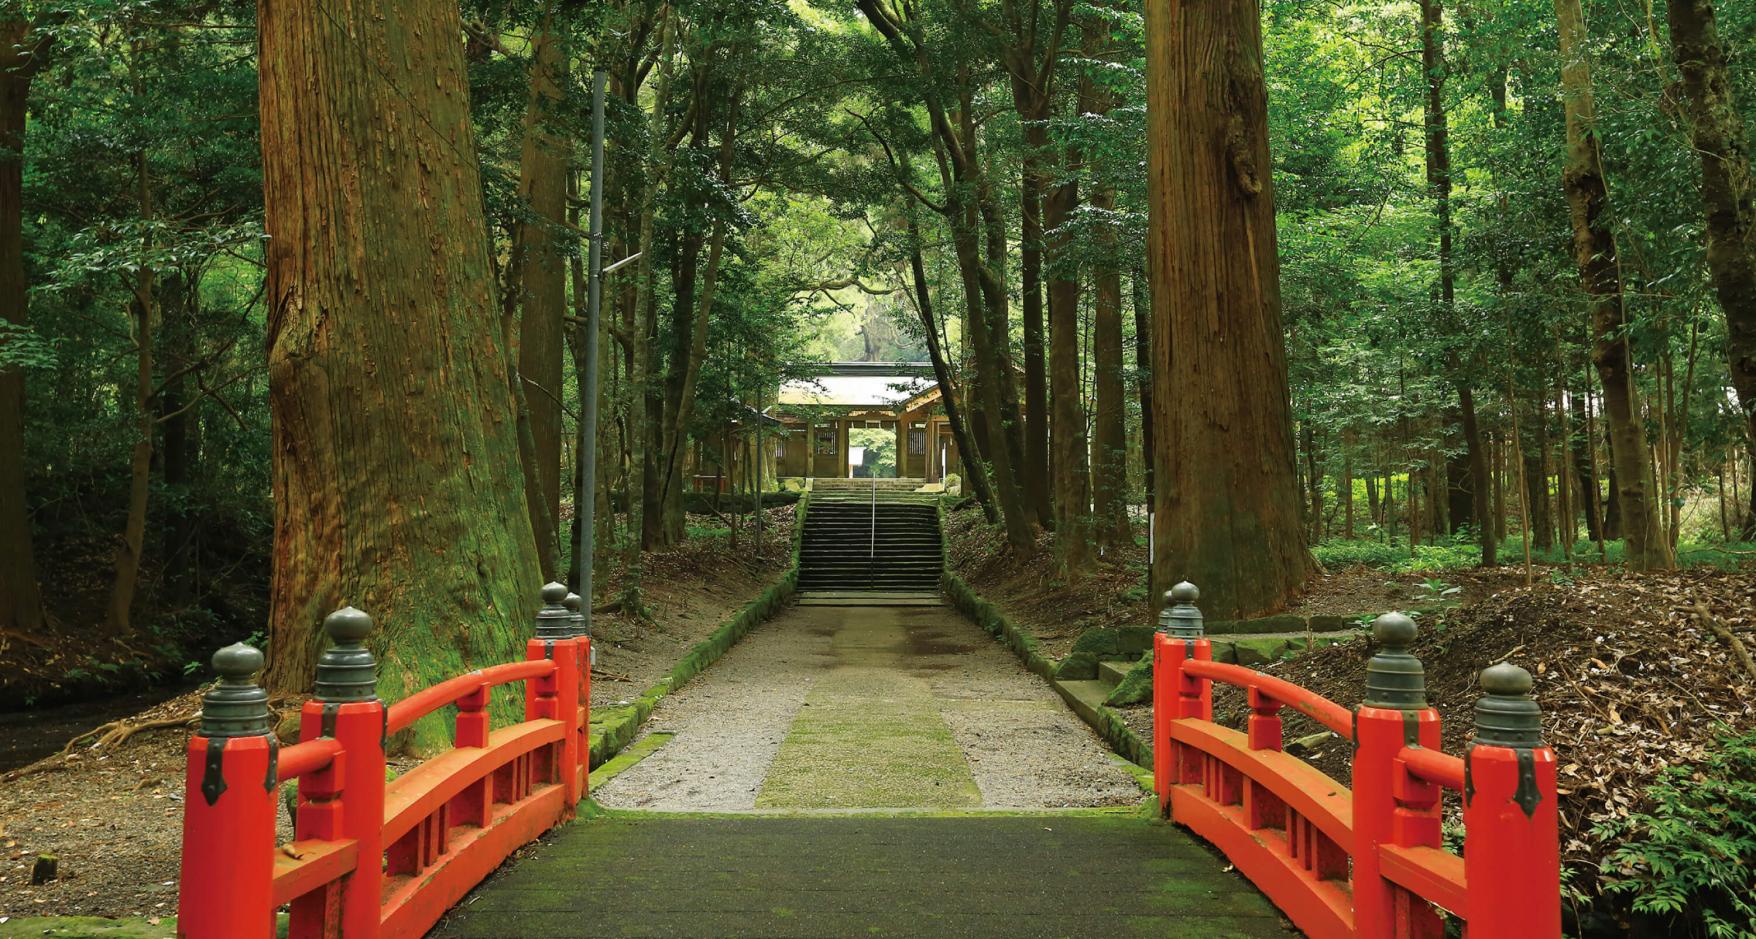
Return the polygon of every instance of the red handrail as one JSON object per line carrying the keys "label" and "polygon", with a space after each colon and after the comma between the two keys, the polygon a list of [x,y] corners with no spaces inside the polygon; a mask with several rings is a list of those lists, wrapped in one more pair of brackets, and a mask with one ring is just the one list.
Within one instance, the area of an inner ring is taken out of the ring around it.
{"label": "red handrail", "polygon": [[422,718],[444,707],[454,704],[485,687],[491,688],[523,680],[545,677],[555,671],[555,662],[542,660],[509,663],[476,670],[429,687],[398,702],[387,709],[388,733],[396,733],[406,729]]}
{"label": "red handrail", "polygon": [[[1463,921],[1468,936],[1558,939],[1560,932],[1558,824],[1554,753],[1531,740],[1505,745],[1479,736],[1464,759],[1441,752],[1439,713],[1420,703],[1418,663],[1404,650],[1414,626],[1400,616],[1380,638],[1397,643],[1379,668],[1379,699],[1397,703],[1349,710],[1298,685],[1238,665],[1213,662],[1209,640],[1158,634],[1154,644],[1154,776],[1162,811],[1214,844],[1308,936],[1374,939],[1442,935],[1440,909]],[[1309,716],[1355,745],[1350,789],[1282,751],[1279,712],[1284,705]],[[1244,688],[1250,712],[1245,733],[1214,724],[1211,685],[1215,681]],[[1462,794],[1466,849],[1461,857],[1442,848],[1440,803],[1446,790]],[[1488,728],[1501,727],[1509,708],[1533,715],[1534,703],[1501,687],[1499,702],[1484,705]],[[1200,622],[1184,611],[1180,623]]]}
{"label": "red handrail", "polygon": [[[279,749],[267,732],[265,697],[250,687],[261,710],[247,736],[219,736],[237,732],[239,690],[255,667],[233,649],[226,662],[227,687],[210,695],[211,712],[229,719],[189,742],[179,925],[180,939],[270,939],[277,907],[290,907],[290,935],[350,939],[415,939],[425,934],[448,909],[515,850],[570,816],[585,793],[589,759],[589,638],[531,639],[524,660],[496,665],[440,682],[388,708],[370,694],[373,662],[363,643],[371,621],[349,609],[324,623],[336,643],[319,666],[319,687],[342,688],[338,701],[310,700],[301,711],[301,742]],[[450,705],[457,705],[454,745],[387,784],[384,747],[388,736]],[[487,700],[492,687],[525,682],[525,720],[500,729],[491,726]],[[278,784],[299,778],[293,841],[277,846],[275,828]]]}
{"label": "red handrail", "polygon": [[1465,764],[1462,759],[1439,751],[1417,746],[1401,748],[1396,757],[1412,775],[1424,781],[1439,785],[1454,792],[1463,792],[1466,784]]}
{"label": "red handrail", "polygon": [[1239,665],[1207,661],[1194,660],[1184,663],[1185,674],[1260,692],[1280,703],[1312,718],[1351,743],[1354,735],[1352,713],[1335,702],[1295,684]]}
{"label": "red handrail", "polygon": [[279,755],[276,774],[278,781],[283,782],[305,776],[328,769],[343,752],[342,746],[337,740],[325,738],[307,741],[282,749]]}

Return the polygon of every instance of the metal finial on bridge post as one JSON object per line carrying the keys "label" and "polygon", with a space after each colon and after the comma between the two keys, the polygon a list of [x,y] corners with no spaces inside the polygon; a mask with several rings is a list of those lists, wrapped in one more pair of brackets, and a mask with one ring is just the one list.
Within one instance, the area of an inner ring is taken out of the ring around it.
{"label": "metal finial on bridge post", "polygon": [[340,744],[346,758],[325,771],[300,780],[295,831],[301,838],[320,831],[330,838],[352,839],[362,860],[340,888],[339,907],[333,907],[322,891],[313,891],[291,903],[291,935],[331,935],[374,935],[378,921],[383,869],[375,860],[384,855],[383,828],[386,779],[387,711],[376,692],[376,659],[365,643],[376,628],[371,615],[348,605],[326,616],[322,626],[332,644],[322,653],[316,667],[315,696],[304,704],[300,714],[300,741],[332,738]]}
{"label": "metal finial on bridge post", "polygon": [[561,640],[574,638],[574,615],[564,605],[569,592],[565,585],[557,582],[551,582],[542,588],[541,595],[543,606],[536,616],[535,635],[539,640]]}
{"label": "metal finial on bridge post", "polygon": [[1409,616],[1393,612],[1378,616],[1372,624],[1373,637],[1379,649],[1367,664],[1364,706],[1398,710],[1419,710],[1427,708],[1422,662],[1408,651],[1417,634],[1416,624]]}
{"label": "metal finial on bridge post", "polygon": [[589,627],[583,609],[581,597],[576,593],[569,592],[563,603],[564,607],[568,610],[572,626],[572,635],[576,638],[589,636]]}
{"label": "metal finial on bridge post", "polygon": [[364,644],[374,627],[371,616],[349,605],[330,614],[324,620],[323,629],[333,643],[320,657],[316,667],[315,694],[317,700],[330,704],[376,700],[376,660]]}
{"label": "metal finial on bridge post", "polygon": [[1159,617],[1158,631],[1179,638],[1194,639],[1204,637],[1204,616],[1195,604],[1199,597],[1199,589],[1192,583],[1184,581],[1177,584],[1165,594],[1165,601]]}
{"label": "metal finial on bridge post", "polygon": [[1484,694],[1475,707],[1475,736],[1466,753],[1463,800],[1465,881],[1468,887],[1469,929],[1472,934],[1553,937],[1561,936],[1558,764],[1554,751],[1542,744],[1540,708],[1532,696],[1533,678],[1527,670],[1503,661],[1484,670],[1479,679]]}
{"label": "metal finial on bridge post", "polygon": [[178,933],[191,939],[269,939],[273,934],[273,883],[278,742],[271,733],[267,693],[253,679],[264,663],[262,652],[241,642],[219,650],[211,661],[221,680],[204,695],[201,725],[186,749],[186,783],[178,903]]}
{"label": "metal finial on bridge post", "polygon": [[264,664],[264,656],[260,651],[244,643],[237,643],[218,650],[212,658],[212,666],[220,676],[218,683],[204,695],[200,731],[201,736],[212,739],[267,735],[269,729],[268,694],[253,680]]}
{"label": "metal finial on bridge post", "polygon": [[1480,677],[1480,686],[1484,693],[1475,706],[1475,744],[1515,748],[1534,748],[1543,746],[1541,730],[1541,709],[1531,694],[1534,683],[1529,671],[1504,661],[1483,671]]}

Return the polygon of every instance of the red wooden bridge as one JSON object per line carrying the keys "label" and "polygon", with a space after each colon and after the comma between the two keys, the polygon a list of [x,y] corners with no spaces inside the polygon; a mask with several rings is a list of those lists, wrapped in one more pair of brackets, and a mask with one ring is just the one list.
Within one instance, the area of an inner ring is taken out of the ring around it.
{"label": "red wooden bridge", "polygon": [[[587,789],[590,642],[564,586],[550,584],[524,660],[466,673],[387,707],[374,694],[376,664],[364,645],[373,624],[351,607],[331,615],[324,624],[333,643],[318,663],[316,695],[303,709],[299,743],[280,749],[269,725],[265,693],[251,682],[263,658],[249,646],[231,646],[214,657],[222,679],[206,698],[201,731],[189,744],[178,934],[189,939],[269,939],[284,909],[292,939],[419,938],[516,849],[571,817]],[[1298,928],[1313,938],[1440,939],[1450,916],[1473,939],[1559,939],[1561,926],[1554,753],[1542,745],[1529,674],[1504,663],[1484,672],[1474,740],[1462,757],[1439,752],[1440,716],[1425,701],[1421,664],[1407,651],[1415,625],[1397,613],[1378,618],[1363,704],[1352,710],[1261,672],[1212,661],[1192,585],[1181,584],[1169,596],[1154,650],[1154,775],[1160,811],[1217,847]],[[1352,790],[1281,750],[1282,709],[1306,715],[1355,745]],[[453,747],[387,783],[385,745],[390,735],[448,707],[456,708]],[[1244,688],[1250,713],[1242,733],[1213,722],[1212,682]],[[495,729],[489,716],[494,688],[522,682],[523,720]],[[1441,825],[1445,790],[1462,798],[1462,854],[1446,850]],[[297,780],[292,840],[279,844],[275,820],[280,786]]]}

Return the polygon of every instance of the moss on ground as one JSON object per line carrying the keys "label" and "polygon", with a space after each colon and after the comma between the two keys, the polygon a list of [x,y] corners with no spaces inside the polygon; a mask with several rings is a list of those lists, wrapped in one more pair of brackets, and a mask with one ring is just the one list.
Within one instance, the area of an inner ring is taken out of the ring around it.
{"label": "moss on ground", "polygon": [[155,924],[144,918],[108,919],[93,917],[29,917],[10,919],[0,925],[0,939],[101,939],[173,939],[176,935],[176,919],[171,917],[163,917]]}
{"label": "moss on ground", "polygon": [[1152,695],[1153,679],[1152,659],[1150,653],[1146,653],[1132,666],[1123,679],[1103,702],[1111,706],[1120,706],[1145,702],[1150,700]]}

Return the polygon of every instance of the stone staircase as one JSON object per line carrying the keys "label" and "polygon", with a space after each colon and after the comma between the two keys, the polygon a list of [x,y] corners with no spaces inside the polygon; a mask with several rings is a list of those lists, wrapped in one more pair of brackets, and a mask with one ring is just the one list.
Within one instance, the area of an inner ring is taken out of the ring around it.
{"label": "stone staircase", "polygon": [[799,589],[801,605],[938,605],[943,556],[938,514],[934,494],[913,492],[912,480],[815,480],[809,499],[801,545]]}

